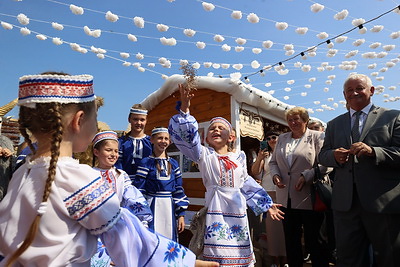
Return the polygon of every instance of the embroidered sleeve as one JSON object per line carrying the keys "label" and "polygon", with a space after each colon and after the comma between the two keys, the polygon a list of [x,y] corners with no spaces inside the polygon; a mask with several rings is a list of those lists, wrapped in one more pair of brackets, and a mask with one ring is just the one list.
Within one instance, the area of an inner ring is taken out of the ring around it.
{"label": "embroidered sleeve", "polygon": [[100,236],[107,249],[109,254],[116,266],[178,266],[187,267],[195,265],[196,255],[185,247],[161,235],[152,232],[143,226],[137,218],[125,209],[122,208],[121,219],[111,229]]}
{"label": "embroidered sleeve", "polygon": [[175,115],[170,119],[169,126],[169,133],[173,142],[183,154],[190,158],[192,161],[197,162],[199,161],[201,152],[201,144],[200,137],[198,131],[198,124],[195,118],[189,114],[184,113],[180,111],[180,114]]}
{"label": "embroidered sleeve", "polygon": [[257,216],[265,212],[272,206],[273,202],[271,198],[267,193],[255,180],[250,177],[248,177],[248,178],[241,189],[242,194],[245,196],[247,205],[251,208],[256,215]]}
{"label": "embroidered sleeve", "polygon": [[99,176],[85,186],[82,187],[71,194],[63,200],[70,216],[72,218],[78,221],[86,228],[90,230],[91,234],[96,235],[103,233],[112,227],[118,220],[120,216],[120,206],[118,198],[108,183],[104,182],[102,178]]}
{"label": "embroidered sleeve", "polygon": [[146,166],[146,158],[139,163],[135,177],[133,181],[133,185],[143,194],[146,194],[146,179],[149,172],[149,168],[147,167]]}
{"label": "embroidered sleeve", "polygon": [[120,174],[124,176],[124,189],[123,198],[121,203],[121,207],[123,207],[127,209],[139,218],[139,220],[146,225],[153,220],[153,216],[148,203],[141,192],[137,188],[131,184],[131,181],[127,173],[123,172]]}
{"label": "embroidered sleeve", "polygon": [[177,217],[182,216],[184,216],[189,204],[189,200],[184,191],[183,184],[182,175],[179,167],[177,162],[171,159],[171,163],[173,168],[173,172],[175,173],[175,190],[172,194],[173,199],[175,206],[175,214]]}
{"label": "embroidered sleeve", "polygon": [[249,177],[252,178],[248,175],[247,170],[247,158],[245,153],[243,152],[245,151],[240,151],[238,155],[238,158],[237,159],[242,166],[244,174],[245,180],[246,181]]}

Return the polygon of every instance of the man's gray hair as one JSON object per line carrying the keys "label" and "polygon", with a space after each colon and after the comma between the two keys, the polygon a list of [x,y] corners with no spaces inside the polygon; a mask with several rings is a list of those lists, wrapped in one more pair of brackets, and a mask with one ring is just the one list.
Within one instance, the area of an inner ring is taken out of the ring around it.
{"label": "man's gray hair", "polygon": [[343,89],[345,89],[345,87],[348,81],[353,80],[364,80],[369,88],[373,87],[372,86],[372,82],[368,75],[356,73],[351,73],[346,79],[343,85]]}

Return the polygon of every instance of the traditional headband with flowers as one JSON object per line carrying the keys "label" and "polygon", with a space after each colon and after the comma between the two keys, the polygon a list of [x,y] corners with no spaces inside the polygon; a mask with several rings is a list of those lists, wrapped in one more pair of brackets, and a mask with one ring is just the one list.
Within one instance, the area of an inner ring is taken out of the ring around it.
{"label": "traditional headband with flowers", "polygon": [[130,114],[144,115],[148,115],[148,111],[143,109],[139,109],[131,108],[130,110]]}
{"label": "traditional headband with flowers", "polygon": [[116,132],[112,131],[104,131],[96,134],[92,141],[93,145],[94,146],[101,141],[106,140],[114,140],[118,141],[118,137]]}
{"label": "traditional headband with flowers", "polygon": [[151,134],[152,136],[159,133],[168,133],[168,129],[163,127],[157,127],[159,128],[155,128],[153,129]]}
{"label": "traditional headband with flowers", "polygon": [[215,117],[210,120],[210,126],[215,123],[221,123],[225,125],[230,132],[232,132],[232,126],[230,122],[224,118],[222,117]]}
{"label": "traditional headband with flowers", "polygon": [[20,77],[19,82],[19,91],[18,104],[22,106],[35,107],[36,103],[61,103],[65,104],[72,103],[77,103],[90,102],[95,100],[93,85],[93,76],[89,75],[69,75],[47,74],[41,75],[28,75]]}

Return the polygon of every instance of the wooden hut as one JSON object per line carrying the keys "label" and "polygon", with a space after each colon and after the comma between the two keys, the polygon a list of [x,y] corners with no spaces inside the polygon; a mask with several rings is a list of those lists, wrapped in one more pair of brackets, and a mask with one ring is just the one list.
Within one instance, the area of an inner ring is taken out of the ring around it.
{"label": "wooden hut", "polygon": [[[204,143],[204,133],[209,125],[209,121],[214,117],[219,116],[223,117],[229,121],[235,129],[238,137],[235,146],[237,150],[243,150],[247,155],[249,175],[251,164],[256,156],[260,141],[264,139],[264,135],[270,130],[281,132],[288,131],[285,115],[286,110],[294,107],[276,99],[269,94],[252,86],[237,80],[201,76],[196,78],[196,88],[195,95],[191,102],[190,112],[197,120],[199,124],[199,132]],[[186,82],[184,75],[173,75],[167,79],[161,88],[152,93],[142,101],[142,105],[149,110],[146,128],[146,134],[150,135],[153,128],[159,126],[167,127],[171,117],[177,113],[176,106],[179,99],[178,84]],[[173,144],[168,147],[168,155],[175,158],[180,164],[185,192],[189,198],[190,204],[185,217],[186,226],[190,225],[193,214],[204,206],[205,200],[205,191],[200,174],[195,164],[183,155]],[[192,233],[186,230],[179,235],[180,243],[188,246]]]}

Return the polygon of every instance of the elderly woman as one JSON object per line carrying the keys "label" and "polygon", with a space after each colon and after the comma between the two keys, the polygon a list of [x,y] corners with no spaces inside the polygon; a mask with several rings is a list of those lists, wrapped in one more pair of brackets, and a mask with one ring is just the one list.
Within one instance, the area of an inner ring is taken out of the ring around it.
{"label": "elderly woman", "polygon": [[[313,167],[318,166],[317,158],[323,143],[323,133],[308,129],[307,126],[309,119],[308,111],[301,107],[296,107],[287,111],[286,116],[286,120],[291,131],[280,135],[273,154],[269,164],[273,182],[276,186],[277,203],[284,205],[282,209],[285,213],[285,218],[283,221],[286,245],[286,251],[288,262],[290,267],[299,267],[303,266],[303,258],[301,237],[304,231],[304,239],[311,255],[312,266],[328,266],[328,252],[326,243],[322,243],[319,239],[319,232],[325,215],[321,212],[313,211],[310,191],[314,175],[314,171]],[[322,173],[326,173],[326,167],[319,166]]]}

